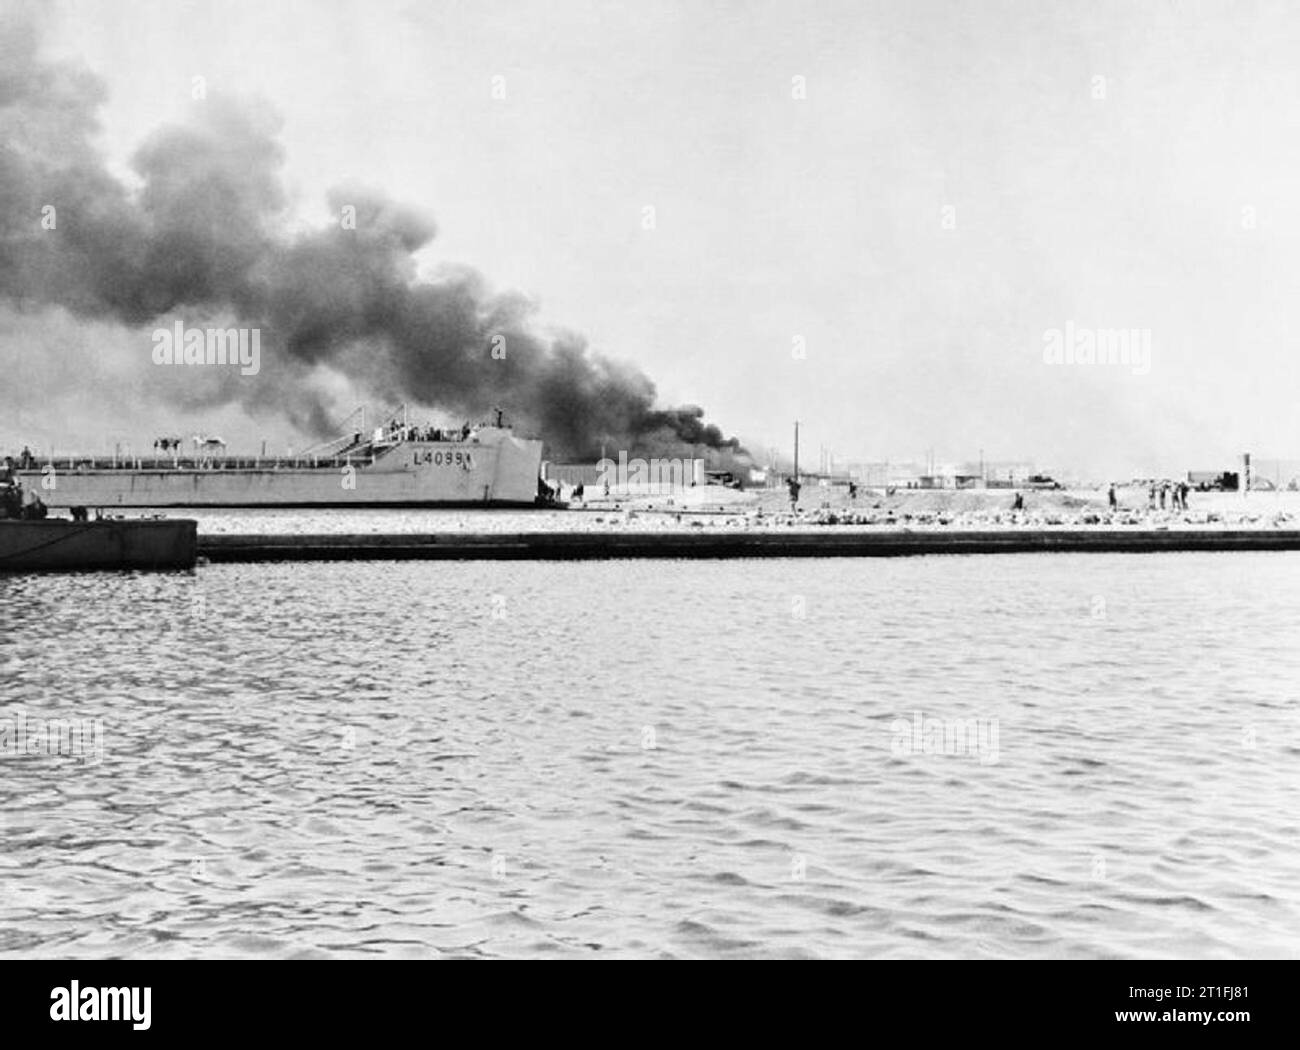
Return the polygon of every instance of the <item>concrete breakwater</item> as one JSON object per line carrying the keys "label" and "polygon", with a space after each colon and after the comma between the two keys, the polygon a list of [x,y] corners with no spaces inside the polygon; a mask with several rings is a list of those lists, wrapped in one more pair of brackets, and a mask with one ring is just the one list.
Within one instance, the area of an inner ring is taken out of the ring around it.
{"label": "concrete breakwater", "polygon": [[828,530],[822,531],[737,530],[721,532],[697,530],[582,532],[561,531],[504,533],[460,532],[393,534],[208,534],[199,536],[199,555],[213,562],[356,560],[536,560],[652,558],[890,557],[931,554],[980,554],[1050,552],[1115,552],[1300,550],[1300,530],[1184,529],[1048,529],[984,530]]}

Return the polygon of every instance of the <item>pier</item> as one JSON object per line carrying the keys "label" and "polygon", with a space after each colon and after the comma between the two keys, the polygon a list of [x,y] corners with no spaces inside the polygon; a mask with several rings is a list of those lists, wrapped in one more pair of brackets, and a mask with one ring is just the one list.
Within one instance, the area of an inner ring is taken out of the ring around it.
{"label": "pier", "polygon": [[199,536],[199,555],[213,562],[356,560],[569,560],[635,558],[689,558],[890,557],[928,555],[1070,552],[1107,553],[1145,553],[1179,551],[1269,551],[1300,550],[1300,530],[1284,529],[1046,529],[966,530],[853,530],[830,527],[823,531],[763,530],[707,531],[697,530],[485,533],[461,532],[393,534],[211,534]]}

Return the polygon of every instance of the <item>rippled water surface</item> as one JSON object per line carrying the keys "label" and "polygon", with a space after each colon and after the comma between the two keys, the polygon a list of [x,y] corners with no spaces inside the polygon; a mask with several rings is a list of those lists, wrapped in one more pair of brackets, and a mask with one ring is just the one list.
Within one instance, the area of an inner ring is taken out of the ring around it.
{"label": "rippled water surface", "polygon": [[[944,556],[897,560],[219,565],[188,573],[0,577],[0,714],[11,744],[24,724],[27,744],[0,757],[0,954],[71,956],[1171,956],[1300,956],[1300,554]],[[31,742],[37,719],[97,719],[102,748],[70,736],[63,751]]]}

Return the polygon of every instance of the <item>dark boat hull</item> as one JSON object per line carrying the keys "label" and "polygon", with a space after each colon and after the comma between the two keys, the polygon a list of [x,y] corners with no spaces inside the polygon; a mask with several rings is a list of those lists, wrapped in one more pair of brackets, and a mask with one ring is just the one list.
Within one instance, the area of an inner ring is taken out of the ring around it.
{"label": "dark boat hull", "polygon": [[194,567],[197,557],[197,526],[194,520],[113,520],[78,522],[56,519],[27,521],[0,520],[0,572],[62,571],[142,569],[182,569]]}

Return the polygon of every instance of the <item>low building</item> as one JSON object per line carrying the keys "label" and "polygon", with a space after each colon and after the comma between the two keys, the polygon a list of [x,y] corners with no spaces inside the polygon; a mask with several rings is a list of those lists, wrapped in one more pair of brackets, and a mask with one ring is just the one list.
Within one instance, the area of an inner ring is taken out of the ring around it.
{"label": "low building", "polygon": [[618,460],[611,460],[606,464],[559,464],[547,461],[542,464],[542,477],[548,484],[571,488],[581,483],[589,496],[602,495],[607,482],[610,495],[625,496],[658,495],[682,490],[707,483],[705,460],[686,458],[629,458],[621,452]]}
{"label": "low building", "polygon": [[1216,470],[1187,471],[1187,483],[1193,488],[1199,491],[1238,491],[1240,480],[1238,473],[1229,471]]}

